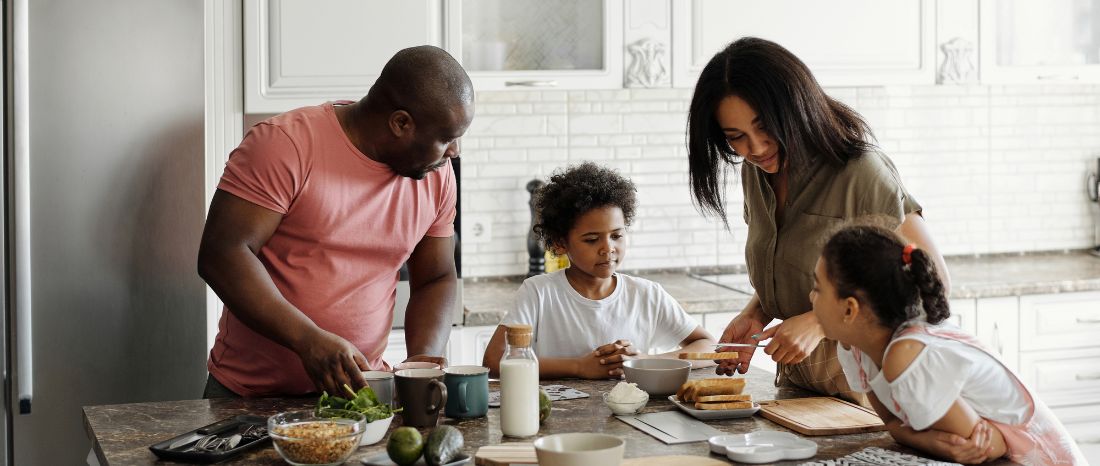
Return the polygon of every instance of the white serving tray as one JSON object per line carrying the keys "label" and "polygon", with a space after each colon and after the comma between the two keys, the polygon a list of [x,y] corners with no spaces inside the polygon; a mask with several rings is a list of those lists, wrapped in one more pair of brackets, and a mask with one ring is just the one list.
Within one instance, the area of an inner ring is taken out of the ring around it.
{"label": "white serving tray", "polygon": [[680,401],[675,395],[669,395],[668,399],[686,413],[699,420],[715,420],[741,418],[745,418],[753,416],[760,408],[759,404],[754,402],[751,408],[727,410],[703,410],[695,409],[693,403],[685,402]]}

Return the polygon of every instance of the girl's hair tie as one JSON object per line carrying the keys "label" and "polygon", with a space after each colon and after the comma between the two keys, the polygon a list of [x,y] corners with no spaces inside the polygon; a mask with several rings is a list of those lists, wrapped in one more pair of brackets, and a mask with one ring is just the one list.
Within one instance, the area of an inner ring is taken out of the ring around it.
{"label": "girl's hair tie", "polygon": [[918,246],[914,243],[909,243],[903,248],[902,255],[902,260],[904,265],[908,266],[911,264],[912,256],[911,258],[912,253]]}

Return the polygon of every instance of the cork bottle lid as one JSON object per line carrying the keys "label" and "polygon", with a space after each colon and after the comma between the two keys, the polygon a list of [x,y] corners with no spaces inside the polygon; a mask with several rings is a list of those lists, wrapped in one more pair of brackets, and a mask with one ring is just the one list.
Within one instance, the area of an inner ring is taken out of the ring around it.
{"label": "cork bottle lid", "polygon": [[531,325],[521,324],[506,325],[506,342],[511,346],[525,347],[530,346],[532,334],[532,329]]}

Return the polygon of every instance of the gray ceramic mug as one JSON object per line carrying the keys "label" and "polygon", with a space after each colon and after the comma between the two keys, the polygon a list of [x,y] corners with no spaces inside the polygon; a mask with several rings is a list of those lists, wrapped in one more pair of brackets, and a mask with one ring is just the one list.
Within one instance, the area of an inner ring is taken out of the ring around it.
{"label": "gray ceramic mug", "polygon": [[[404,426],[423,427],[433,427],[437,424],[440,412],[447,403],[447,389],[442,380],[445,373],[439,369],[405,369],[395,372],[395,383],[397,396],[402,408],[401,414]],[[435,392],[440,394],[434,397]]]}
{"label": "gray ceramic mug", "polygon": [[374,392],[380,402],[390,407],[394,407],[394,373],[387,371],[363,371],[362,374],[368,385]]}
{"label": "gray ceramic mug", "polygon": [[449,395],[446,405],[445,411],[446,417],[457,418],[473,418],[485,416],[488,411],[488,377],[489,369],[482,366],[452,366],[445,369],[444,383],[447,387]]}

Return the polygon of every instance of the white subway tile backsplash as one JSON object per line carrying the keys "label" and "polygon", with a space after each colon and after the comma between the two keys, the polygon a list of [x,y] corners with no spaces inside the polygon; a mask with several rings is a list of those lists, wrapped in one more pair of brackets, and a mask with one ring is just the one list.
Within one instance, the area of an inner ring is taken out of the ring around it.
{"label": "white subway tile backsplash", "polygon": [[[893,159],[909,191],[922,203],[926,220],[940,249],[946,254],[975,254],[1085,248],[1093,245],[1095,223],[1100,220],[1100,211],[1085,198],[1085,172],[1094,169],[1100,153],[1100,85],[897,86],[825,89],[830,95],[860,112],[872,127],[881,149]],[[615,168],[634,181],[638,189],[638,212],[631,229],[631,248],[625,268],[640,269],[744,264],[744,227],[738,174],[731,174],[728,201],[729,232],[719,220],[702,216],[691,201],[685,147],[686,114],[692,89],[633,89],[601,91],[513,91],[477,93],[477,115],[463,142],[463,213],[486,214],[494,220],[492,243],[464,246],[464,276],[523,275],[527,269],[526,239],[530,224],[526,183],[534,178],[544,179],[555,169],[588,160]]]}

